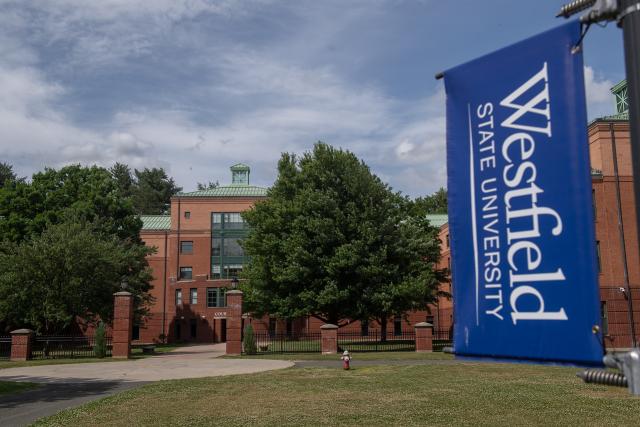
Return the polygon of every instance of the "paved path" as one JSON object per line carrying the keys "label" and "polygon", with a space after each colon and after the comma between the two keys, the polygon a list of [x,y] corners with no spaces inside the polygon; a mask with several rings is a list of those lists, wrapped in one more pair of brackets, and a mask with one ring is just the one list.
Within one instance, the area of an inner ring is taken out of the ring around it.
{"label": "paved path", "polygon": [[86,402],[106,396],[153,381],[253,373],[293,366],[292,362],[280,360],[250,359],[248,360],[216,358],[224,353],[224,344],[185,347],[157,356],[131,361],[38,366],[0,369],[0,380],[11,381],[26,381],[44,384],[37,389],[11,396],[0,396],[0,426],[20,426],[29,424],[37,419]]}

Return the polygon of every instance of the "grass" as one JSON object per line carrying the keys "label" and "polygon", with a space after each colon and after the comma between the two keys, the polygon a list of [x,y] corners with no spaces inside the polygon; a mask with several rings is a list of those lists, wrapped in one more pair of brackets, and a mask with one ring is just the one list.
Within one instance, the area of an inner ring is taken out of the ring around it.
{"label": "grass", "polygon": [[38,384],[26,382],[16,382],[0,381],[0,395],[15,394],[28,390],[38,387]]}
{"label": "grass", "polygon": [[[0,361],[0,369],[46,365],[74,364],[85,363],[119,362],[134,359],[140,359],[152,356],[154,354],[143,354],[141,348],[132,348],[132,359],[116,359],[109,357],[102,358],[84,357],[70,358],[48,359],[43,359],[24,361]],[[155,354],[168,352],[180,347],[180,345],[174,344],[155,344]]]}
{"label": "grass", "polygon": [[638,425],[640,418],[640,399],[629,396],[626,389],[584,384],[575,376],[576,368],[507,364],[456,363],[443,365],[383,366],[362,367],[349,371],[321,368],[291,369],[248,375],[159,382],[87,404],[38,421],[39,426],[135,426],[176,425],[205,426],[211,425],[242,426],[248,425],[271,426],[400,425],[404,426],[441,425],[489,426],[500,425],[568,425],[605,426]]}
{"label": "grass", "polygon": [[[400,352],[380,352],[358,353],[351,354],[353,360],[378,360],[382,361],[397,360],[453,360],[455,356],[441,352],[423,353],[399,351]],[[340,360],[341,354],[329,355],[325,355],[319,353],[272,353],[252,355],[234,356],[222,356],[222,358],[239,359],[257,359],[294,360]]]}

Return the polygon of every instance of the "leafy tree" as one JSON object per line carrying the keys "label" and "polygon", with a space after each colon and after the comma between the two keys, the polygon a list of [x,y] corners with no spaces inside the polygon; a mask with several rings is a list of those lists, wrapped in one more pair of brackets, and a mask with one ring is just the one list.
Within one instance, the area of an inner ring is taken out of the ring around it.
{"label": "leafy tree", "polygon": [[252,229],[243,245],[251,261],[244,275],[248,279],[244,287],[249,308],[259,314],[266,312],[285,318],[312,315],[328,323],[343,324],[348,319],[378,318],[419,306],[433,298],[437,285],[428,275],[435,274],[432,259],[439,255],[435,233],[421,234],[420,224],[410,219],[407,200],[395,193],[352,154],[318,142],[311,152],[298,159],[295,155],[283,153],[278,165],[278,177],[266,201],[260,202],[243,214]]}
{"label": "leafy tree", "polygon": [[446,214],[448,209],[447,192],[446,188],[441,188],[432,195],[418,198],[414,201],[414,205],[412,209],[414,215],[439,214]]}
{"label": "leafy tree", "polygon": [[253,328],[251,324],[245,326],[243,337],[243,347],[245,354],[250,355],[254,355],[257,353],[257,349],[255,339]]}
{"label": "leafy tree", "polygon": [[73,211],[81,218],[95,223],[101,232],[134,242],[139,242],[139,234],[142,224],[134,210],[131,201],[120,194],[117,184],[108,171],[98,167],[82,167],[78,165],[72,165],[57,170],[48,168],[44,171],[33,175],[31,182],[18,182],[14,185],[0,188],[0,238],[15,242],[19,242],[33,236],[41,234],[48,225],[59,223],[67,210]]}
{"label": "leafy tree", "polygon": [[218,181],[214,182],[209,181],[206,183],[202,183],[198,182],[197,185],[197,190],[203,190],[214,189],[220,186]]}
{"label": "leafy tree", "polygon": [[137,186],[133,196],[134,204],[138,213],[143,214],[162,214],[168,212],[170,204],[170,198],[182,190],[182,188],[177,186],[172,178],[168,177],[163,168],[153,168],[151,169],[145,168],[142,170],[134,170]]}
{"label": "leafy tree", "polygon": [[0,162],[0,187],[4,187],[6,183],[24,181],[24,177],[19,179],[13,171],[13,167],[10,163]]}
{"label": "leafy tree", "polygon": [[102,358],[106,357],[107,350],[106,341],[106,334],[104,322],[100,321],[95,333],[95,338],[94,351],[95,357]]}
{"label": "leafy tree", "polygon": [[4,242],[0,248],[0,316],[7,327],[30,327],[39,332],[57,332],[71,325],[78,316],[90,322],[98,318],[107,322],[113,317],[113,293],[118,291],[122,277],[126,276],[129,284],[128,290],[135,295],[139,307],[144,307],[151,301],[149,283],[152,277],[145,257],[153,251],[143,245],[121,240],[113,234],[105,233],[100,222],[89,223],[75,212],[67,212],[60,223],[48,225],[40,235],[35,234],[18,243]]}
{"label": "leafy tree", "polygon": [[360,320],[376,319],[380,324],[382,340],[386,340],[388,320],[393,316],[401,315],[410,310],[423,310],[430,304],[437,302],[437,296],[450,296],[445,292],[439,290],[440,284],[448,280],[446,269],[435,269],[440,257],[440,242],[437,236],[438,230],[430,225],[424,216],[415,217],[411,216],[400,222],[398,239],[389,246],[386,275],[380,277],[378,282],[372,282],[364,292],[360,301],[361,311]]}
{"label": "leafy tree", "polygon": [[121,194],[126,197],[131,197],[134,193],[136,191],[137,185],[132,175],[130,168],[125,164],[117,162],[108,170],[116,181]]}

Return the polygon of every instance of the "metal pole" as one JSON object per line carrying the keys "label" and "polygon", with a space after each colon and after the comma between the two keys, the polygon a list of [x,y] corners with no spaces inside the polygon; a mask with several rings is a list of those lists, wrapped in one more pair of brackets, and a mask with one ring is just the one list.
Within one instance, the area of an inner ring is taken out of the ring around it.
{"label": "metal pole", "polygon": [[616,193],[618,217],[618,224],[621,250],[624,274],[624,288],[627,294],[628,315],[630,326],[630,330],[632,341],[632,347],[637,347],[633,309],[633,305],[631,295],[631,291],[629,282],[628,265],[626,250],[626,244],[624,230],[624,226],[622,214],[621,200],[620,183],[617,155],[617,151],[615,133],[613,123],[609,123],[612,149],[614,172],[616,187]]}
{"label": "metal pole", "polygon": [[[621,19],[619,23],[623,30],[623,34],[626,70],[628,93],[629,120],[634,188],[637,233],[640,233],[640,127],[640,7],[640,2],[636,0],[620,0]],[[628,299],[630,310],[633,311],[633,295],[629,292]],[[640,249],[640,238],[638,238],[638,244]],[[635,344],[635,334],[633,340]]]}

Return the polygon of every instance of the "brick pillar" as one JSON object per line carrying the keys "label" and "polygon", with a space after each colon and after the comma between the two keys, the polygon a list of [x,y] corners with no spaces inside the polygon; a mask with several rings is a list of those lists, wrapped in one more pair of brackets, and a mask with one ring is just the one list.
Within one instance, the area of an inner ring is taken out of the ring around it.
{"label": "brick pillar", "polygon": [[331,324],[325,324],[320,327],[321,331],[321,348],[322,354],[337,354],[337,336],[338,326]]}
{"label": "brick pillar", "polygon": [[242,316],[243,292],[238,290],[231,290],[226,293],[227,302],[226,339],[226,355],[240,355],[242,352]]}
{"label": "brick pillar", "polygon": [[433,345],[432,341],[433,337],[433,324],[425,322],[421,322],[414,325],[415,331],[415,342],[416,352],[433,352]]}
{"label": "brick pillar", "polygon": [[10,361],[25,361],[31,359],[31,351],[33,331],[29,329],[20,329],[11,332],[11,348]]}
{"label": "brick pillar", "polygon": [[114,293],[114,308],[113,333],[112,344],[113,342],[112,355],[113,358],[130,358],[131,354],[131,340],[133,324],[133,295],[125,291]]}

